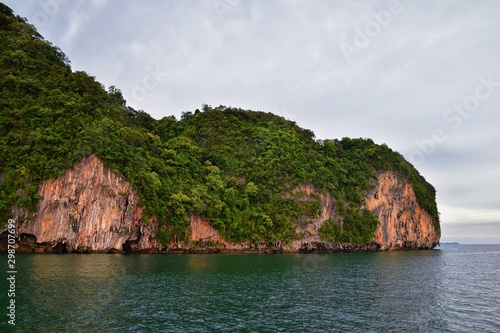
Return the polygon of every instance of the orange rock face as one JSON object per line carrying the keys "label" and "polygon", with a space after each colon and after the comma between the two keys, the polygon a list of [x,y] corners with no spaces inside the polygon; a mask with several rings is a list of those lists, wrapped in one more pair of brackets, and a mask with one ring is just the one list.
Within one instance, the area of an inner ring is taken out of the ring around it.
{"label": "orange rock face", "polygon": [[379,218],[380,224],[376,230],[371,244],[365,246],[353,247],[325,242],[317,233],[327,219],[337,219],[336,200],[329,194],[317,193],[312,185],[304,185],[297,189],[309,196],[316,194],[319,198],[321,205],[319,216],[310,223],[296,227],[296,232],[303,237],[294,241],[289,245],[284,247],[287,252],[294,252],[306,250],[347,251],[368,250],[433,249],[440,241],[440,230],[435,230],[431,215],[419,206],[412,186],[408,183],[397,178],[395,174],[390,172],[386,172],[379,175],[375,187],[366,194],[364,207],[370,210]]}
{"label": "orange rock face", "polygon": [[411,185],[398,179],[394,174],[388,172],[380,174],[377,185],[366,197],[365,207],[372,211],[378,216],[381,223],[375,233],[375,242],[381,245],[381,250],[388,250],[408,248],[433,248],[439,243],[440,237],[440,231],[434,228],[431,215],[421,208],[418,204],[415,194]]}
{"label": "orange rock face", "polygon": [[34,235],[38,243],[64,244],[69,252],[73,251],[88,252],[107,252],[111,250],[121,251],[126,241],[137,242],[140,248],[149,248],[157,245],[154,238],[156,230],[153,226],[141,224],[142,209],[136,204],[139,198],[137,193],[131,189],[131,184],[120,175],[106,168],[97,156],[93,155],[86,158],[72,170],[68,170],[64,175],[54,180],[46,180],[40,186],[38,193],[43,196],[37,212],[29,218],[27,212],[20,210],[14,210],[14,218],[18,221],[22,221],[18,232]]}

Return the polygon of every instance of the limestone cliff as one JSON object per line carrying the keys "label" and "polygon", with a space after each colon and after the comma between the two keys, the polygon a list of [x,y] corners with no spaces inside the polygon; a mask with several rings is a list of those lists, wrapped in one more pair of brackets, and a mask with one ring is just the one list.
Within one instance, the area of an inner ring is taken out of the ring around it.
{"label": "limestone cliff", "polygon": [[319,198],[320,206],[317,217],[312,221],[297,226],[296,231],[300,237],[287,245],[279,243],[262,243],[256,245],[250,242],[234,243],[226,241],[207,219],[197,216],[190,216],[190,231],[189,240],[173,244],[163,249],[155,237],[158,226],[154,219],[144,220],[142,208],[138,205],[139,196],[123,176],[106,168],[96,155],[91,155],[59,178],[44,181],[39,188],[39,194],[44,197],[40,202],[36,213],[30,215],[24,210],[13,208],[13,217],[18,225],[20,251],[31,252],[209,252],[229,251],[254,252],[356,251],[390,250],[407,249],[431,249],[439,243],[440,233],[434,229],[431,216],[419,206],[411,185],[389,172],[380,174],[373,189],[366,193],[364,206],[378,216],[380,224],[371,243],[359,246],[327,242],[318,235],[318,231],[326,220],[337,218],[335,198],[328,194],[318,193],[312,185],[304,185],[296,190],[302,194],[304,200],[314,197]]}
{"label": "limestone cliff", "polygon": [[[353,246],[349,244],[342,244],[327,242],[318,235],[318,231],[326,220],[338,218],[335,206],[335,199],[329,194],[315,193],[320,196],[321,207],[319,216],[311,223],[297,227],[296,231],[303,237],[294,241],[284,249],[290,252],[319,250],[332,251],[356,251],[385,250],[420,249],[431,249],[439,244],[440,236],[440,231],[435,229],[431,215],[420,207],[412,187],[408,182],[400,179],[392,172],[385,172],[378,175],[374,188],[366,193],[364,207],[370,210],[378,217],[380,224],[376,230],[372,243],[359,246]],[[310,196],[316,192],[312,185],[302,186],[299,190]]]}
{"label": "limestone cliff", "polygon": [[34,237],[28,243],[44,245],[39,247],[37,251],[46,252],[56,251],[99,252],[122,251],[124,246],[129,246],[137,244],[137,248],[151,248],[157,246],[155,239],[156,228],[154,220],[147,224],[141,222],[142,210],[138,205],[139,196],[131,187],[124,177],[106,168],[96,154],[87,157],[72,170],[68,170],[64,175],[54,180],[46,180],[40,185],[39,194],[44,197],[39,204],[37,212],[33,215],[29,214],[24,210],[14,209],[13,217],[18,224],[18,232],[20,236],[20,241],[27,237]]}
{"label": "limestone cliff", "polygon": [[431,215],[420,207],[417,202],[415,194],[411,185],[397,178],[394,174],[386,172],[379,175],[377,186],[367,194],[365,206],[372,211],[378,216],[381,223],[375,233],[375,242],[380,245],[380,250],[407,249],[428,249],[433,248],[439,243],[440,237],[440,231],[435,229]]}

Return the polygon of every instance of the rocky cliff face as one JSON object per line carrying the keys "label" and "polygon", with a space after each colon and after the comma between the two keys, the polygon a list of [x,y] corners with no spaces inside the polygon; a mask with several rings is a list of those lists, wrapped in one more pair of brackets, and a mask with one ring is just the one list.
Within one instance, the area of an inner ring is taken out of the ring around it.
{"label": "rocky cliff face", "polygon": [[139,197],[128,182],[121,176],[105,167],[97,156],[93,155],[86,158],[72,170],[68,170],[64,175],[54,180],[47,180],[42,183],[39,189],[39,193],[43,198],[36,213],[32,215],[23,210],[14,209],[14,219],[18,224],[18,232],[22,242],[25,237],[29,244],[40,244],[36,249],[41,252],[74,252],[105,252],[122,251],[124,247],[149,248],[158,246],[155,240],[156,227],[154,221],[147,224],[141,223],[142,210],[137,204]]}
{"label": "rocky cliff face", "polygon": [[[302,239],[294,240],[291,245],[285,247],[285,250],[290,252],[323,250],[328,251],[363,251],[417,249],[431,249],[439,244],[440,236],[440,230],[435,230],[431,215],[424,210],[418,205],[416,197],[412,187],[409,183],[399,179],[394,173],[387,172],[380,174],[373,189],[366,193],[364,207],[370,210],[379,218],[380,224],[376,230],[372,243],[359,246],[353,246],[349,244],[341,244],[326,242],[319,237],[318,230],[327,219],[336,219],[335,199],[329,194],[318,194],[321,202],[320,215],[312,223],[299,227],[295,230],[302,235]],[[316,192],[312,185],[302,186],[299,190],[310,196]]]}
{"label": "rocky cliff face", "polygon": [[122,176],[106,168],[97,156],[93,155],[86,158],[73,169],[57,179],[44,181],[40,186],[39,193],[43,197],[35,214],[28,214],[25,210],[13,209],[13,218],[18,223],[19,251],[32,252],[209,252],[229,251],[254,252],[356,251],[390,250],[405,249],[431,249],[439,243],[440,233],[434,229],[431,216],[419,207],[412,187],[389,172],[380,174],[375,187],[366,194],[365,207],[373,212],[379,217],[380,225],[376,231],[372,243],[361,246],[356,246],[326,242],[319,237],[318,230],[325,221],[336,216],[335,199],[331,195],[318,193],[312,185],[303,186],[297,190],[304,194],[305,199],[313,195],[320,200],[321,207],[317,218],[311,223],[298,226],[296,230],[302,237],[287,245],[279,243],[263,243],[259,244],[227,242],[207,219],[196,216],[189,217],[191,224],[189,241],[169,245],[163,249],[155,237],[158,226],[155,220],[144,221],[142,211],[138,204],[139,196]]}
{"label": "rocky cliff face", "polygon": [[379,175],[377,186],[366,195],[366,201],[365,206],[379,217],[381,224],[376,231],[374,241],[379,244],[381,250],[407,249],[428,249],[433,248],[439,243],[440,237],[440,231],[434,228],[431,215],[421,208],[418,204],[415,194],[411,185],[398,179],[394,174],[387,172]]}

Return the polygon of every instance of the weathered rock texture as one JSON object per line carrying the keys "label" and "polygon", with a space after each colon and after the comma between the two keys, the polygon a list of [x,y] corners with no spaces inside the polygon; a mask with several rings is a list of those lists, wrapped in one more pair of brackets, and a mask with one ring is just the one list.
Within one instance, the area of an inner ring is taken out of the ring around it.
{"label": "weathered rock texture", "polygon": [[431,215],[420,207],[417,202],[415,194],[411,185],[399,179],[393,174],[388,172],[379,175],[378,184],[366,197],[365,207],[372,211],[378,216],[381,223],[375,233],[375,242],[380,245],[380,250],[407,249],[428,249],[433,248],[439,243],[440,235],[440,231],[435,229]]}
{"label": "weathered rock texture", "polygon": [[46,180],[40,185],[39,194],[43,197],[35,214],[29,214],[24,210],[13,208],[13,218],[18,222],[18,237],[19,251],[30,252],[214,252],[228,251],[249,252],[297,252],[320,251],[364,251],[410,249],[431,249],[439,243],[440,233],[434,229],[431,216],[419,207],[411,185],[389,172],[380,174],[375,187],[366,194],[365,207],[373,212],[379,217],[380,225],[376,231],[372,243],[359,246],[333,243],[322,240],[318,234],[318,230],[327,219],[336,218],[336,200],[329,194],[317,193],[313,185],[305,185],[296,190],[302,194],[302,200],[319,199],[321,206],[317,217],[312,222],[298,225],[296,230],[302,237],[287,245],[279,243],[263,243],[256,245],[249,242],[243,243],[234,243],[226,241],[207,219],[196,216],[190,216],[191,225],[189,241],[172,244],[163,249],[155,237],[158,226],[154,219],[144,220],[142,208],[138,205],[139,196],[123,176],[106,168],[96,155],[88,156],[72,170],[68,170],[64,175],[54,180]]}
{"label": "weathered rock texture", "polygon": [[284,250],[289,252],[326,251],[364,251],[387,250],[418,249],[431,249],[439,244],[440,236],[440,231],[435,229],[431,215],[420,207],[412,187],[408,182],[400,179],[391,171],[380,174],[373,189],[366,193],[364,207],[375,213],[380,222],[371,243],[358,246],[353,246],[349,244],[343,244],[333,243],[322,240],[318,233],[319,228],[329,219],[337,220],[336,199],[329,194],[318,193],[312,185],[301,186],[298,190],[306,195],[300,199],[305,199],[319,196],[321,207],[319,216],[310,223],[298,226],[296,231],[302,235],[302,239],[294,240],[291,245],[285,246]]}
{"label": "weathered rock texture", "polygon": [[121,176],[105,167],[97,156],[93,155],[86,158],[72,170],[68,170],[64,175],[54,180],[46,180],[40,185],[39,193],[43,198],[36,213],[30,216],[25,210],[14,209],[14,218],[18,224],[18,234],[23,235],[33,235],[36,239],[36,243],[43,244],[44,252],[54,248],[58,251],[97,252],[122,251],[124,245],[129,246],[136,245],[137,249],[157,247],[155,239],[156,227],[154,221],[148,224],[141,223],[142,210],[137,204],[139,197],[128,182]]}

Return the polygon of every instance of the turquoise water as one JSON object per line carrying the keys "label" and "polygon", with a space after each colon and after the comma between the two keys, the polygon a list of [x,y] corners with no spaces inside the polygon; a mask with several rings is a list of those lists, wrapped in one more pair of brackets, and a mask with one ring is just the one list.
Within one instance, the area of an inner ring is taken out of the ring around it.
{"label": "turquoise water", "polygon": [[[275,255],[60,255],[16,255],[16,329],[7,324],[7,283],[1,283],[2,313],[0,332],[320,332],[500,332],[500,246],[444,246],[437,250],[405,252]],[[5,282],[7,256],[2,255],[3,278]]]}

